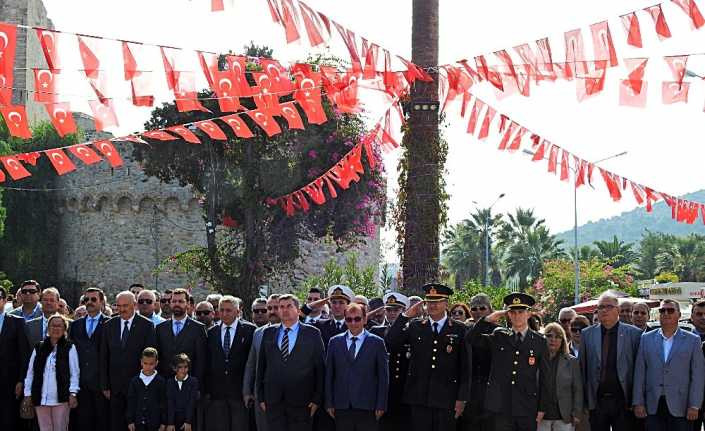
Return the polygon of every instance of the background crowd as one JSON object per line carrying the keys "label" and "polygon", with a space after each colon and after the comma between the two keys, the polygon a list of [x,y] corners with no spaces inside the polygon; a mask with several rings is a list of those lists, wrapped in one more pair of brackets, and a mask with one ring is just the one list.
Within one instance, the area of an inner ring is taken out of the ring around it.
{"label": "background crowd", "polygon": [[586,317],[569,308],[561,310],[558,321],[544,325],[540,316],[531,312],[535,299],[520,292],[506,296],[504,310],[494,311],[487,295],[476,295],[466,304],[448,304],[453,290],[437,283],[424,286],[424,298],[389,292],[382,298],[367,298],[342,285],[310,289],[305,301],[288,294],[258,298],[246,307],[239,298],[212,293],[199,302],[184,288],[157,292],[135,283],[110,301],[99,288],[87,288],[73,311],[57,290],[28,279],[11,297],[0,288],[0,429],[15,430],[270,430],[610,430],[701,430],[705,382],[705,300],[693,304],[690,325],[683,325],[678,301],[662,300],[657,326],[650,321],[648,305],[621,303],[608,292],[599,297],[596,314]]}

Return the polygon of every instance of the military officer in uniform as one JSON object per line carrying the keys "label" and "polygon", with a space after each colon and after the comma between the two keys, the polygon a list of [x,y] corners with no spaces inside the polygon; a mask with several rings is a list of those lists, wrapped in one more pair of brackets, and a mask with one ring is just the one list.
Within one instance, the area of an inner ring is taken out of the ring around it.
{"label": "military officer in uniform", "polygon": [[[380,420],[380,431],[408,431],[409,415],[408,407],[404,404],[402,399],[410,354],[411,356],[410,344],[406,343],[399,349],[392,350],[387,346],[389,357],[389,382],[388,409]],[[389,292],[383,296],[385,315],[384,324],[373,327],[370,332],[385,339],[389,329],[403,311],[408,308],[409,302],[406,296],[397,292]]]}
{"label": "military officer in uniform", "polygon": [[[547,393],[548,387],[542,383],[548,372],[548,347],[544,337],[528,327],[529,310],[536,302],[531,296],[523,293],[512,293],[504,298],[505,310],[495,312],[480,319],[468,333],[468,340],[473,349],[485,349],[491,353],[491,367],[485,399],[485,408],[493,415],[494,429],[498,431],[535,431],[545,412],[543,401],[548,399]],[[497,326],[498,320],[506,315],[512,327],[508,328]]]}
{"label": "military officer in uniform", "polygon": [[[400,315],[388,331],[385,339],[391,351],[403,350],[405,344],[409,344],[411,352],[403,394],[403,402],[409,405],[411,425],[411,430],[422,431],[446,431],[455,429],[457,419],[462,413],[469,396],[469,364],[470,358],[465,339],[465,325],[461,322],[451,319],[447,313],[448,299],[452,292],[450,288],[441,284],[432,283],[423,286],[425,300],[416,304]],[[424,304],[428,305],[428,317],[418,318]]]}

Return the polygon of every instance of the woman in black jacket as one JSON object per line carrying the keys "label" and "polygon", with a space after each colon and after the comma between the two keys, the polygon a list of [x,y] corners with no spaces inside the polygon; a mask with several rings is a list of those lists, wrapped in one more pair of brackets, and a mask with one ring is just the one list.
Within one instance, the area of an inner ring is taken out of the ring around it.
{"label": "woman in black jacket", "polygon": [[80,373],[78,356],[75,346],[67,340],[68,319],[58,314],[49,317],[47,324],[48,330],[48,336],[34,347],[30,360],[24,386],[25,403],[30,403],[34,406],[40,430],[43,431],[68,430],[70,408],[78,407],[76,396],[79,390],[79,379]]}

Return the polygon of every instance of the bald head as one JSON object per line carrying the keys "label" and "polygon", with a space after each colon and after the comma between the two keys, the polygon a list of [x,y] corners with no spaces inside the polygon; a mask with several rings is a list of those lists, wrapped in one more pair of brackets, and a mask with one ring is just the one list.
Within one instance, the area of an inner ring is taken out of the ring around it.
{"label": "bald head", "polygon": [[119,293],[116,297],[116,304],[120,317],[125,320],[129,320],[134,316],[135,310],[136,299],[133,293],[129,291],[124,291]]}

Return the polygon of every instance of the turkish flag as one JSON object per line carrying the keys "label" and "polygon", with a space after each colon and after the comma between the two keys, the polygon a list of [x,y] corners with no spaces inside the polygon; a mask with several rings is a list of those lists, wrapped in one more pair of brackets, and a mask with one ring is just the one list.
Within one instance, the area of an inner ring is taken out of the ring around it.
{"label": "turkish flag", "polygon": [[277,60],[267,59],[261,59],[260,64],[264,71],[271,81],[271,91],[278,93],[280,97],[294,90],[294,86],[289,75],[286,70]]}
{"label": "turkish flag", "polygon": [[563,150],[561,156],[561,167],[560,180],[563,181],[568,181],[569,177],[569,153],[565,150]]}
{"label": "turkish flag", "polygon": [[548,167],[548,172],[551,173],[555,173],[557,169],[557,162],[558,152],[560,148],[558,146],[554,145],[550,148],[549,154]]}
{"label": "turkish flag", "polygon": [[213,12],[220,11],[224,11],[224,1],[222,0],[211,0],[211,11]]}
{"label": "turkish flag", "polygon": [[230,126],[238,138],[251,138],[254,136],[252,132],[244,121],[240,118],[239,114],[235,114],[219,118]]}
{"label": "turkish flag", "polygon": [[102,159],[98,154],[86,145],[80,144],[82,145],[77,145],[68,147],[69,152],[80,160],[87,165],[91,165],[100,162]]}
{"label": "turkish flag", "polygon": [[[323,43],[324,40],[321,34],[323,29],[316,13],[302,2],[299,2],[300,7],[300,11],[303,21],[311,46],[315,47]],[[270,7],[271,9],[271,2]]]}
{"label": "turkish flag", "polygon": [[660,2],[659,4],[643,9],[648,12],[652,18],[655,24],[655,29],[660,41],[671,37],[670,29],[665,19]]}
{"label": "turkish flag", "polygon": [[683,80],[685,76],[689,55],[683,55],[679,56],[667,56],[663,58],[667,63],[671,71],[673,76],[673,80],[680,84]]}
{"label": "turkish flag", "polygon": [[641,85],[640,92],[635,92],[632,86],[632,81],[628,80],[622,80],[620,84],[619,103],[622,106],[628,106],[640,108],[645,108],[647,100],[647,95],[648,81],[641,81]]}
{"label": "turkish flag", "polygon": [[139,73],[136,60],[132,53],[128,42],[122,42],[122,50],[124,66],[124,80],[131,80]]}
{"label": "turkish flag", "polygon": [[104,103],[97,100],[89,100],[88,102],[93,112],[95,125],[97,131],[103,131],[109,127],[120,127],[114,110],[112,99],[106,99]]}
{"label": "turkish flag", "polygon": [[16,155],[15,157],[19,160],[23,162],[27,163],[33,166],[36,166],[37,160],[41,157],[41,153],[36,151],[34,152],[24,153]]}
{"label": "turkish flag", "polygon": [[643,46],[638,17],[634,11],[629,14],[621,16],[622,23],[627,33],[627,43],[630,45],[638,48],[642,48]]}
{"label": "turkish flag", "polygon": [[195,84],[195,76],[194,72],[188,71],[183,72],[179,72],[175,84],[174,93],[177,110],[180,112],[187,112],[195,110],[205,112],[210,112],[198,101],[198,95]]}
{"label": "turkish flag", "polygon": [[61,149],[52,149],[44,151],[44,152],[59,175],[63,175],[70,172],[76,170],[76,166]]}
{"label": "turkish flag", "polygon": [[118,152],[110,141],[106,140],[102,140],[93,143],[93,145],[97,150],[103,154],[110,165],[114,168],[122,166],[123,162]]}
{"label": "turkish flag", "polygon": [[476,126],[480,111],[484,106],[484,102],[476,97],[468,122],[467,131],[468,134],[474,134],[475,132]]}
{"label": "turkish flag", "polygon": [[240,90],[235,77],[231,70],[223,71],[219,71],[217,70],[213,72],[213,82],[211,87],[216,94],[221,112],[237,112],[242,108],[239,100]]}
{"label": "turkish flag", "polygon": [[52,72],[51,70],[45,69],[33,69],[35,79],[34,88],[34,101],[42,103],[52,103],[57,99],[56,88],[56,82],[58,78],[59,71]]}
{"label": "turkish flag", "polygon": [[169,127],[165,129],[178,135],[183,138],[186,142],[194,144],[201,144],[201,142],[194,133],[187,128],[182,126],[176,126],[172,127]]}
{"label": "turkish flag", "polygon": [[[511,136],[514,132],[514,128],[518,125],[513,121],[511,121],[502,138],[498,147],[499,150],[505,150],[507,147],[507,145]],[[502,116],[502,120],[506,119],[507,117],[506,116]],[[500,126],[500,132],[504,128]]]}
{"label": "turkish flag", "polygon": [[167,47],[160,47],[168,88],[171,90],[175,90],[176,84],[178,82],[179,72],[174,71],[174,61],[170,51],[169,56],[166,52]]}
{"label": "turkish flag", "polygon": [[287,43],[291,43],[299,39],[300,35],[295,20],[295,13],[294,6],[292,0],[282,0],[282,24],[285,30],[286,39]]}
{"label": "turkish flag", "polygon": [[59,39],[60,35],[59,33],[49,30],[40,28],[36,28],[36,33],[43,51],[48,67],[52,72],[56,72],[60,67],[58,52]]}
{"label": "turkish flag", "polygon": [[[205,53],[202,51],[197,51],[198,56],[200,65],[203,73],[210,87],[214,90],[214,75],[218,70],[218,66],[219,58],[216,54],[210,53]],[[208,59],[205,57],[208,56]]]}
{"label": "turkish flag", "polygon": [[270,137],[282,132],[280,128],[273,117],[258,109],[259,110],[247,111],[248,116],[260,126],[265,132],[269,137]]}
{"label": "turkish flag", "polygon": [[540,161],[544,159],[545,155],[546,146],[550,146],[550,143],[544,139],[539,145],[534,154],[532,158],[532,161]]}
{"label": "turkish flag", "polygon": [[5,106],[0,106],[0,110],[7,126],[10,134],[15,137],[26,139],[30,139],[32,136],[30,131],[25,107],[20,105],[9,105]]}
{"label": "turkish flag", "polygon": [[156,140],[165,141],[173,141],[179,139],[172,135],[162,130],[155,130],[151,131],[148,131],[141,134],[143,137]]}
{"label": "turkish flag", "polygon": [[309,123],[312,124],[322,124],[326,122],[327,118],[324,110],[322,104],[320,87],[313,87],[313,81],[309,79],[306,79],[300,84],[301,88],[295,92],[295,98],[304,111]]}
{"label": "turkish flag", "polygon": [[154,96],[149,93],[150,82],[151,76],[151,72],[143,72],[131,80],[131,87],[132,101],[134,106],[149,107],[153,106],[154,102]]}
{"label": "turkish flag", "polygon": [[258,109],[265,111],[270,115],[280,115],[279,97],[275,92],[272,81],[267,74],[256,72],[252,75],[258,85],[258,91],[253,95],[253,99]]}
{"label": "turkish flag", "polygon": [[679,6],[683,11],[683,12],[687,14],[691,20],[691,28],[698,29],[705,24],[705,19],[702,15],[695,1],[693,0],[672,0],[672,2]]}
{"label": "turkish flag", "polygon": [[287,121],[290,129],[304,129],[304,125],[294,102],[287,102],[281,105],[281,112],[283,116]]}
{"label": "turkish flag", "polygon": [[12,179],[15,180],[19,180],[31,176],[31,175],[17,158],[12,156],[7,156],[3,157],[0,157],[0,160]]}
{"label": "turkish flag", "polygon": [[224,133],[213,121],[209,120],[197,122],[196,121],[195,126],[197,127],[208,135],[211,139],[220,140],[227,140],[227,136]]}
{"label": "turkish flag", "polygon": [[485,114],[485,116],[477,139],[484,139],[488,137],[491,123],[496,114],[496,110],[487,104],[488,109]]}
{"label": "turkish flag", "polygon": [[688,82],[683,82],[679,84],[678,82],[662,82],[662,103],[666,104],[681,103],[687,103],[688,101],[689,85],[691,84]]}
{"label": "turkish flag", "polygon": [[609,27],[608,21],[604,21],[590,25],[592,35],[594,55],[594,61],[609,61],[609,66],[614,67],[618,65],[618,61],[611,34]]}
{"label": "turkish flag", "polygon": [[97,57],[88,45],[82,36],[77,36],[79,48],[80,55],[84,66],[84,72],[88,78],[97,79],[100,66],[100,62]]}
{"label": "turkish flag", "polygon": [[14,65],[16,46],[16,38],[17,30],[15,25],[0,23],[0,100],[3,104],[8,105],[12,103],[12,92],[14,73]]}
{"label": "turkish flag", "polygon": [[52,123],[60,137],[63,137],[68,134],[75,133],[77,128],[71,112],[70,105],[68,102],[63,102],[59,103],[47,103],[44,105]]}

